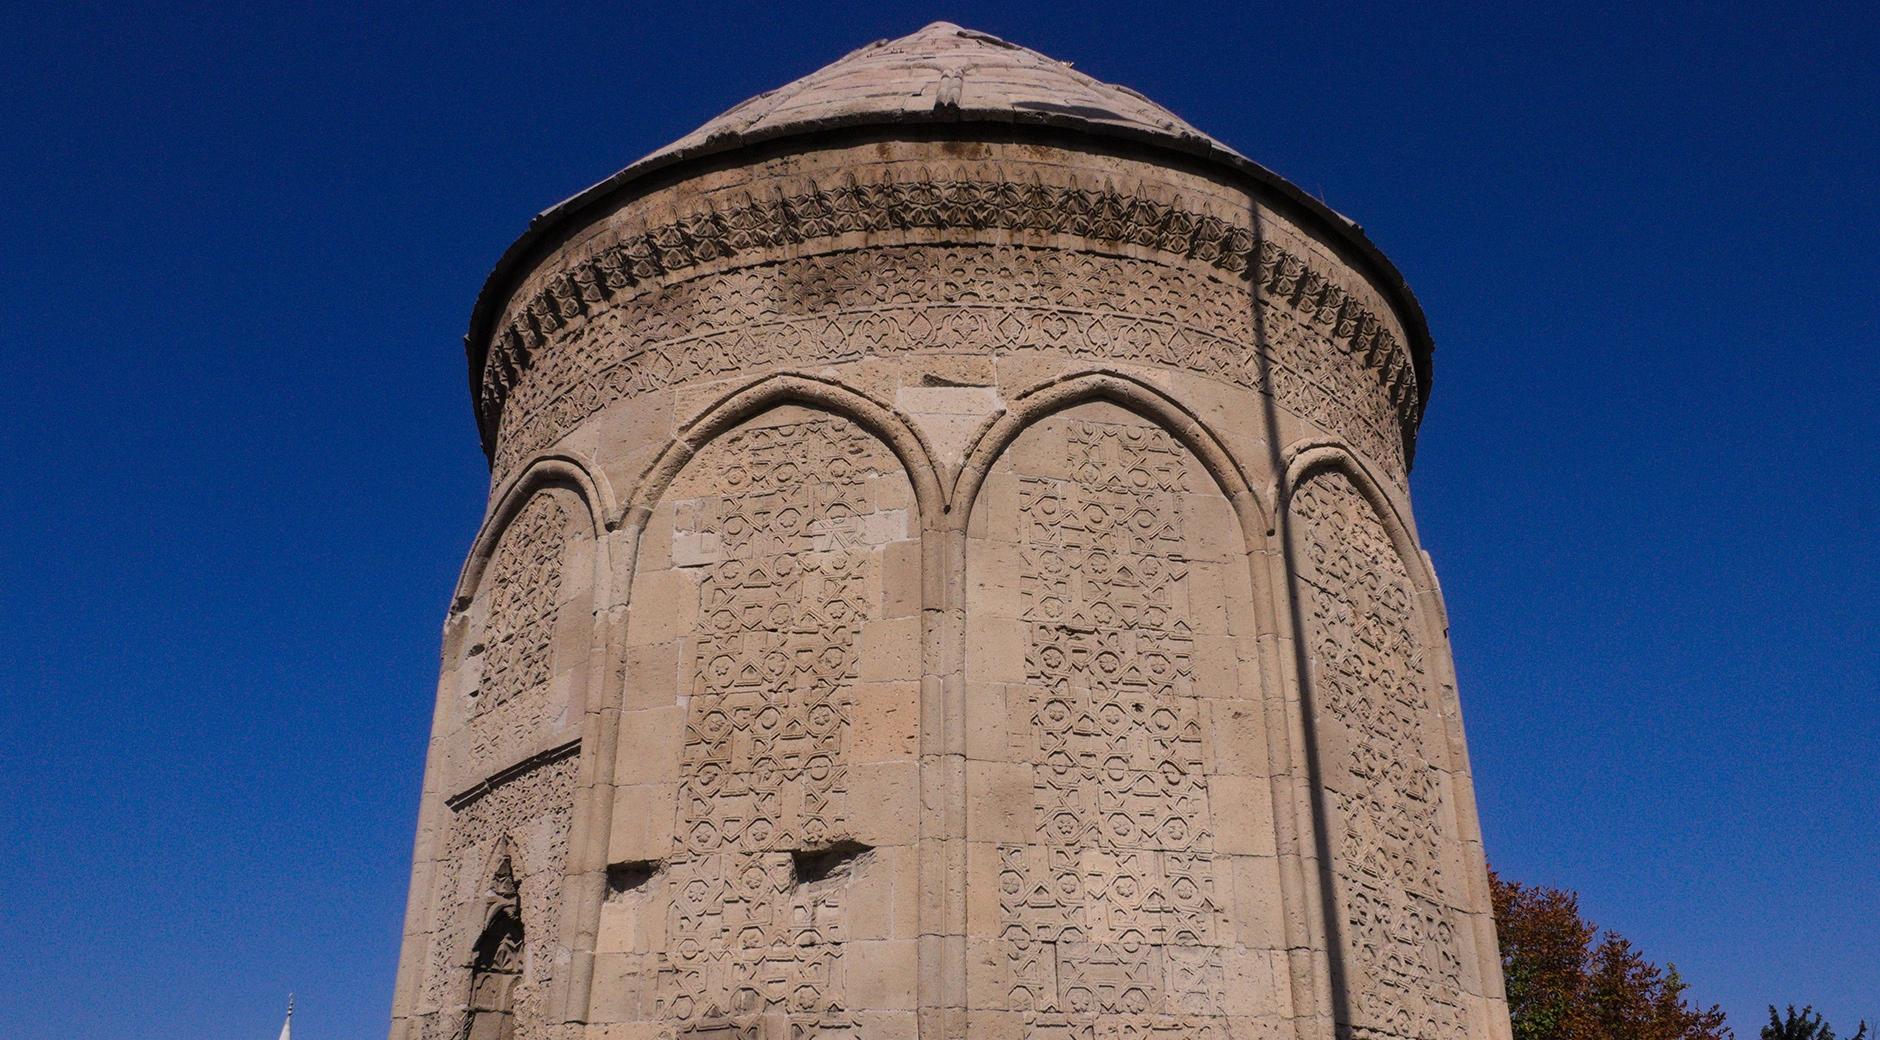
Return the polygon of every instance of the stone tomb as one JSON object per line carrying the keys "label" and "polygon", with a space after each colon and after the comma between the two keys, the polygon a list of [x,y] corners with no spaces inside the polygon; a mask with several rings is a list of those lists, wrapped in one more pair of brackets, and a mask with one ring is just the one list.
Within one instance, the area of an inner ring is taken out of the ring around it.
{"label": "stone tomb", "polygon": [[1431,376],[1429,332],[1401,276],[1350,221],[1141,96],[999,39],[943,23],[865,49],[737,108],[544,214],[503,258],[478,301],[468,339],[473,400],[493,474],[488,510],[448,615],[394,1012],[394,1040],[804,1040],[1502,1039],[1509,1030],[1440,596],[1412,523],[1406,481]]}

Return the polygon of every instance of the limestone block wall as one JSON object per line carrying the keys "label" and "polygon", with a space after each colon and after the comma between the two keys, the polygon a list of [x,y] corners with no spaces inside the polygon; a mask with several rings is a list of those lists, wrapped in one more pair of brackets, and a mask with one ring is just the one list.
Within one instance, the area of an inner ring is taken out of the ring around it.
{"label": "limestone block wall", "polygon": [[758,1027],[768,1018],[817,1037],[881,1035],[880,1018],[905,1031],[914,1003],[918,819],[919,566],[915,503],[905,474],[892,452],[851,419],[786,405],[744,421],[688,461],[648,519],[633,580],[624,665],[627,672],[609,858],[615,867],[600,919],[590,1022],[650,1024],[682,1032]]}
{"label": "limestone block wall", "polygon": [[1108,402],[1091,402],[1037,420],[999,455],[980,490],[968,528],[966,677],[969,1000],[982,1034],[1071,1037],[1119,1027],[1145,1035],[1224,1036],[1253,1031],[1274,1035],[1291,1015],[1282,925],[1251,581],[1239,520],[1220,486],[1187,448],[1153,420]]}
{"label": "limestone block wall", "polygon": [[1424,396],[1399,316],[1334,236],[1227,174],[1153,154],[1026,140],[930,140],[887,134],[751,152],[639,190],[537,259],[497,320],[478,391],[494,467],[490,510],[448,624],[393,1036],[876,1038],[1503,1037],[1507,1029],[1442,606],[1410,518],[1406,476]]}
{"label": "limestone block wall", "polygon": [[[402,1014],[394,1031],[411,1036],[455,1036],[478,1004],[501,1004],[505,1017],[524,1022],[548,1021],[552,964],[568,955],[558,927],[593,640],[595,543],[592,517],[579,489],[563,481],[546,481],[507,501],[479,538],[446,630],[445,665],[439,684],[396,1000]],[[523,923],[509,950],[490,949],[484,962],[501,955],[502,965],[479,964],[479,943],[500,944],[511,921]]]}

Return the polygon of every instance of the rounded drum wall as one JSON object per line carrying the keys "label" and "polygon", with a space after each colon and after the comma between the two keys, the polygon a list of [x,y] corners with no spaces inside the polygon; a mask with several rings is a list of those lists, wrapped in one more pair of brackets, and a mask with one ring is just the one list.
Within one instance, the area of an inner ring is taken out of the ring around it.
{"label": "rounded drum wall", "polygon": [[654,1022],[665,1036],[871,1035],[889,1017],[910,1033],[914,1007],[916,843],[918,833],[919,527],[911,486],[897,458],[882,442],[841,416],[788,405],[721,434],[685,466],[648,519],[629,601],[626,675],[607,901],[603,906],[590,1022]]}
{"label": "rounded drum wall", "polygon": [[1162,426],[1113,404],[1088,403],[1045,417],[1023,431],[990,470],[967,529],[967,643],[969,1000],[976,1022],[1009,1019],[991,1034],[1069,1040],[1099,1036],[1237,1037],[1272,1031],[1289,1012],[1264,728],[1247,552],[1239,521],[1212,474]]}
{"label": "rounded drum wall", "polygon": [[513,909],[522,933],[519,973],[500,1001],[519,1038],[547,1035],[547,998],[558,957],[563,879],[577,765],[575,756],[592,625],[591,586],[593,539],[585,505],[567,488],[549,488],[530,495],[504,524],[481,571],[441,686],[433,755],[442,759],[442,803],[426,810],[435,821],[428,928],[419,1035],[456,1038],[471,1015],[474,949],[497,900],[491,893],[499,872],[513,882]]}
{"label": "rounded drum wall", "polygon": [[1458,784],[1441,710],[1437,707],[1429,637],[1423,632],[1417,592],[1398,547],[1374,505],[1345,471],[1326,466],[1309,471],[1290,497],[1295,564],[1321,758],[1334,895],[1344,998],[1341,1021],[1356,1036],[1430,1040],[1467,1035],[1464,958],[1475,929],[1464,879],[1481,868],[1456,834],[1456,811],[1445,803]]}

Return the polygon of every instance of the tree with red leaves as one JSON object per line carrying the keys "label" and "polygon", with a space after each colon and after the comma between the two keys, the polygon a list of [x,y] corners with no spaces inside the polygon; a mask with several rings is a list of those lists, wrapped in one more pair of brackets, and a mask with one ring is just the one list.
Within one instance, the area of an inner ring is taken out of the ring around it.
{"label": "tree with red leaves", "polygon": [[1489,872],[1504,973],[1515,1040],[1734,1040],[1717,1005],[1701,1011],[1685,1001],[1686,984],[1673,966],[1663,970],[1645,959],[1629,941],[1611,931],[1603,932],[1581,916],[1574,892],[1506,881]]}

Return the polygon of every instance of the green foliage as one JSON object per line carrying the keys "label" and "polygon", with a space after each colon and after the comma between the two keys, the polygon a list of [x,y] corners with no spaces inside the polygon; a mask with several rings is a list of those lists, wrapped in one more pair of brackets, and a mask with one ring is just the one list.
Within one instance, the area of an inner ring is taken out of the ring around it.
{"label": "green foliage", "polygon": [[[1806,1006],[1798,1013],[1793,1004],[1787,1006],[1785,1014],[1779,1015],[1774,1005],[1769,1007],[1769,1023],[1760,1030],[1760,1040],[1836,1040],[1836,1033],[1811,1006]],[[1863,1020],[1853,1040],[1868,1040],[1868,1024]]]}

